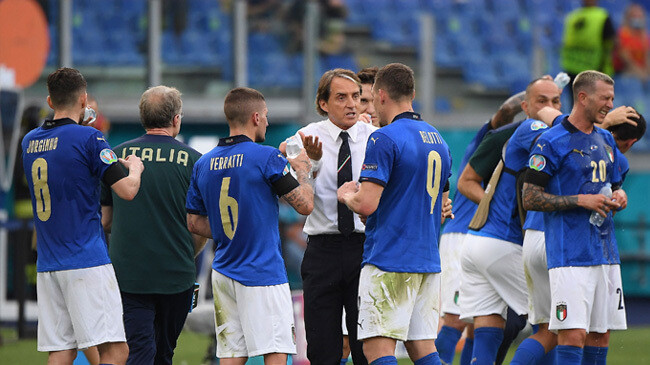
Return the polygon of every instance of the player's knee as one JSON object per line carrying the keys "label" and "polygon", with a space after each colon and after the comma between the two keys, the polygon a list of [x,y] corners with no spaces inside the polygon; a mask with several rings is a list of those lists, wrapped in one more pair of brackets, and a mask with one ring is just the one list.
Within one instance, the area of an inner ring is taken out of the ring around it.
{"label": "player's knee", "polygon": [[597,333],[594,332],[587,334],[585,342],[586,347],[587,346],[602,347],[607,347],[609,343],[609,332],[603,333]]}
{"label": "player's knee", "polygon": [[558,337],[558,344],[563,345],[574,346],[579,347],[583,347],[585,343],[587,335],[585,329],[570,329],[568,330],[560,330]]}
{"label": "player's knee", "polygon": [[467,325],[467,323],[461,320],[460,319],[459,315],[451,314],[446,313],[443,319],[443,323],[444,325],[455,329],[462,332]]}

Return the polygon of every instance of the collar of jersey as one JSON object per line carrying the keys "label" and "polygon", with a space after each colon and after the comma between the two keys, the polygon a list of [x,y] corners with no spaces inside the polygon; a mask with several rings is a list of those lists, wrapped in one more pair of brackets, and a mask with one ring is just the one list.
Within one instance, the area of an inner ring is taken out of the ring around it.
{"label": "collar of jersey", "polygon": [[568,119],[569,116],[568,115],[562,120],[562,124],[565,129],[570,133],[575,133],[579,131]]}
{"label": "collar of jersey", "polygon": [[237,135],[235,136],[231,136],[223,138],[222,137],[219,141],[218,146],[227,146],[232,145],[243,142],[253,142],[248,136],[242,135]]}
{"label": "collar of jersey", "polygon": [[77,124],[75,121],[69,118],[60,118],[62,119],[49,120],[45,120],[44,124],[43,124],[42,128],[47,129],[48,129],[68,124]]}
{"label": "collar of jersey", "polygon": [[[339,127],[333,123],[330,119],[327,119],[325,126],[327,132],[334,141],[337,141],[341,132],[345,131]],[[357,121],[355,124],[346,130],[345,130],[348,134],[352,142],[356,142],[358,134],[358,124],[365,122]]]}
{"label": "collar of jersey", "polygon": [[399,114],[393,119],[391,123],[401,119],[409,119],[421,121],[422,119],[420,115],[420,114],[413,112],[408,111]]}

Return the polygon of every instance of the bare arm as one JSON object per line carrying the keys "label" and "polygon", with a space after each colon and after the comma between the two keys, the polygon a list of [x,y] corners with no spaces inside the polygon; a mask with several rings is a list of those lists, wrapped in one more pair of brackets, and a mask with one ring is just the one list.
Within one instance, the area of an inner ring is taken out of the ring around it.
{"label": "bare arm", "polygon": [[506,100],[492,117],[490,122],[493,129],[496,129],[512,122],[517,114],[522,111],[521,103],[525,97],[525,90],[512,96]]}
{"label": "bare arm", "polygon": [[626,123],[636,126],[638,124],[630,118],[634,117],[638,118],[639,117],[636,111],[633,107],[625,106],[619,106],[608,113],[605,117],[603,123],[599,127],[606,129],[611,126]]}
{"label": "bare arm", "polygon": [[187,213],[187,226],[189,231],[193,234],[208,238],[212,238],[212,235],[208,217],[200,215],[193,214]]}
{"label": "bare arm", "polygon": [[475,170],[472,166],[468,163],[465,167],[459,178],[457,186],[459,192],[476,204],[480,202],[484,194],[484,189],[482,185],[483,179]]}
{"label": "bare arm", "polygon": [[207,242],[207,238],[200,235],[196,234],[193,233],[192,235],[194,247],[194,257],[198,256],[205,246],[206,242]]}
{"label": "bare arm", "polygon": [[111,206],[103,206],[102,204],[101,209],[102,216],[101,219],[101,223],[105,232],[110,232],[112,227],[112,221],[113,207]]}
{"label": "bare arm", "polygon": [[543,121],[546,125],[552,126],[553,121],[560,115],[562,114],[560,111],[552,107],[546,106],[545,106],[538,112],[538,116],[542,122]]}
{"label": "bare arm", "polygon": [[309,215],[313,209],[313,198],[314,192],[310,183],[309,172],[311,168],[310,161],[305,151],[302,151],[299,156],[294,159],[287,159],[296,173],[297,179],[300,185],[298,187],[283,195],[282,198],[289,204],[299,213],[305,215]]}
{"label": "bare arm", "polygon": [[363,181],[358,187],[356,182],[350,181],[342,185],[337,192],[337,196],[339,201],[347,205],[350,210],[366,217],[374,213],[378,206],[384,187],[373,182]]}
{"label": "bare arm", "polygon": [[582,194],[567,196],[559,196],[544,192],[544,187],[529,183],[524,183],[523,190],[523,205],[525,210],[546,211],[553,211],[573,209],[580,207],[590,210],[595,211],[604,216],[613,208],[618,208],[620,204],[601,194]]}
{"label": "bare arm", "polygon": [[119,162],[123,164],[129,171],[129,175],[112,184],[111,187],[120,198],[129,201],[133,200],[139,191],[141,179],[141,175],[144,169],[142,162],[136,155],[130,155],[125,159],[120,158]]}

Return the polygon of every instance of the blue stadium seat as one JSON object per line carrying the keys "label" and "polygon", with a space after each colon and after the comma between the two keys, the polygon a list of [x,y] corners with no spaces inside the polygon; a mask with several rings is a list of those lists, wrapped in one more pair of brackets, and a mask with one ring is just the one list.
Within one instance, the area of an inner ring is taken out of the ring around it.
{"label": "blue stadium seat", "polygon": [[438,67],[447,68],[451,68],[460,67],[459,62],[457,54],[450,40],[446,35],[442,34],[437,34],[434,51],[435,61]]}
{"label": "blue stadium seat", "polygon": [[355,59],[352,54],[346,53],[341,53],[343,54],[320,56],[320,64],[321,74],[328,70],[336,68],[343,68],[358,72],[359,68]]}
{"label": "blue stadium seat", "polygon": [[647,98],[646,98],[642,82],[637,78],[629,76],[619,76],[615,78],[615,106],[625,105],[637,108],[641,113],[645,112],[645,106]]}

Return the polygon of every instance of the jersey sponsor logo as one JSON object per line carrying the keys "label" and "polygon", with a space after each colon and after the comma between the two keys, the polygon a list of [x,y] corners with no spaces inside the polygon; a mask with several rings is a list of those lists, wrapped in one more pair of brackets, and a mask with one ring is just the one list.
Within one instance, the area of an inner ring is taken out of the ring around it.
{"label": "jersey sponsor logo", "polygon": [[541,150],[539,151],[543,151],[543,149],[545,146],[545,144],[541,144],[537,143],[536,146]]}
{"label": "jersey sponsor logo", "polygon": [[538,121],[533,121],[531,125],[531,130],[535,131],[548,128],[548,127],[544,122]]}
{"label": "jersey sponsor logo", "polygon": [[614,156],[613,149],[608,145],[605,146],[605,148],[609,159],[613,164],[614,160]]}
{"label": "jersey sponsor logo", "polygon": [[100,153],[100,158],[102,162],[108,165],[109,165],[118,161],[117,158],[116,154],[110,149],[103,149]]}
{"label": "jersey sponsor logo", "polygon": [[584,156],[584,152],[581,150],[579,150],[574,148],[571,152],[574,152],[580,154],[583,158]]}
{"label": "jersey sponsor logo", "polygon": [[378,139],[378,137],[374,138],[376,137],[370,137],[371,141],[372,139],[373,144],[376,144],[376,142]]}
{"label": "jersey sponsor logo", "polygon": [[378,167],[378,165],[376,164],[363,164],[362,167],[362,171],[364,170],[368,170],[377,171]]}
{"label": "jersey sponsor logo", "polygon": [[567,315],[567,307],[566,303],[562,302],[560,302],[556,307],[556,316],[559,321],[563,321],[566,319]]}
{"label": "jersey sponsor logo", "polygon": [[532,156],[531,156],[529,160],[529,167],[537,171],[541,171],[545,168],[546,164],[546,162],[545,157],[541,155],[536,154]]}

